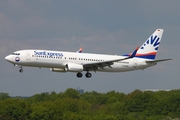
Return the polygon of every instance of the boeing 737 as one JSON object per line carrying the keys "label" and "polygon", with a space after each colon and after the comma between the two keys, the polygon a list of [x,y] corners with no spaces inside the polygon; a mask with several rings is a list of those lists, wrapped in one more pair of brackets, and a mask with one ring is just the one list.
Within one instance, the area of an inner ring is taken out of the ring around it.
{"label": "boeing 737", "polygon": [[98,72],[96,71],[107,72],[124,72],[136,70],[142,70],[149,67],[156,65],[159,62],[166,61],[172,59],[165,59],[155,60],[156,55],[160,44],[163,32],[163,29],[157,29],[142,45],[142,46],[135,49],[135,51],[130,54],[125,54],[120,56],[118,55],[109,55],[99,54],[81,53],[82,49],[76,52],[57,51],[32,49],[22,50],[17,51],[5,57],[5,60],[20,68],[19,72],[23,73],[23,66],[34,67],[45,68],[49,68],[53,72],[77,72],[76,76],[80,79],[83,75],[81,72],[86,71],[85,77],[89,78],[93,75],[89,72],[91,71]]}

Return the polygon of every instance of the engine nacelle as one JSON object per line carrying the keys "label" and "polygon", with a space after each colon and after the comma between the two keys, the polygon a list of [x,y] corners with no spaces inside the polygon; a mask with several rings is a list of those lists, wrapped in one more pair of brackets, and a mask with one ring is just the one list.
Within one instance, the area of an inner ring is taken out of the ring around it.
{"label": "engine nacelle", "polygon": [[51,68],[49,69],[53,72],[66,72],[66,70],[61,68]]}
{"label": "engine nacelle", "polygon": [[67,65],[66,63],[65,70],[65,71],[76,72],[82,72],[83,70],[83,66],[79,64],[72,63],[68,63]]}

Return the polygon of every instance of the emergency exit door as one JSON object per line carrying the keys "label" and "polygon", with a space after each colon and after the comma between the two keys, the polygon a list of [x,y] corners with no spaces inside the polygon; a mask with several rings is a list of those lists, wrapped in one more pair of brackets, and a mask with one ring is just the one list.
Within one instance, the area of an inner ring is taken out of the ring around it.
{"label": "emergency exit door", "polygon": [[26,51],[26,60],[30,60],[31,58],[30,51]]}

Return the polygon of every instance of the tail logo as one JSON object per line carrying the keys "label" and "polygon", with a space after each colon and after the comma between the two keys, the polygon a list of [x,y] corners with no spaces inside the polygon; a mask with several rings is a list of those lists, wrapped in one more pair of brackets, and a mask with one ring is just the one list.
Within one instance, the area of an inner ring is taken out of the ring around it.
{"label": "tail logo", "polygon": [[145,45],[141,45],[143,46],[139,49],[144,49],[145,47],[145,46],[149,45],[153,45],[155,50],[157,51],[160,43],[160,38],[156,36],[153,36],[153,35],[143,44]]}

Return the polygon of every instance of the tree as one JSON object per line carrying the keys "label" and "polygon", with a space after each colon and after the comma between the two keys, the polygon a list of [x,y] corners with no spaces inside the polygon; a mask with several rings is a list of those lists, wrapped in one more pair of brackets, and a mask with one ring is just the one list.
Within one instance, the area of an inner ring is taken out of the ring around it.
{"label": "tree", "polygon": [[27,106],[25,102],[22,100],[12,99],[9,99],[5,100],[1,102],[0,103],[0,107],[1,105],[0,110],[0,115],[12,117],[14,119],[21,119],[25,117],[25,113],[26,107]]}
{"label": "tree", "polygon": [[7,93],[1,92],[0,95],[0,100],[4,100],[10,98],[9,94]]}
{"label": "tree", "polygon": [[74,99],[76,98],[77,100],[79,97],[79,92],[78,94],[77,90],[70,88],[68,89],[64,92],[64,96],[67,97]]}

